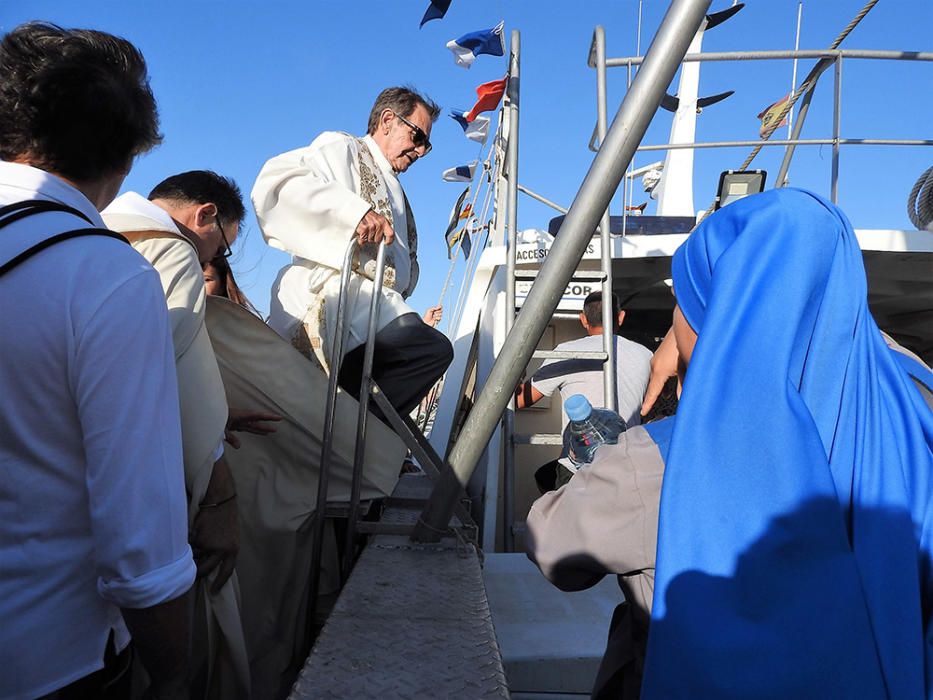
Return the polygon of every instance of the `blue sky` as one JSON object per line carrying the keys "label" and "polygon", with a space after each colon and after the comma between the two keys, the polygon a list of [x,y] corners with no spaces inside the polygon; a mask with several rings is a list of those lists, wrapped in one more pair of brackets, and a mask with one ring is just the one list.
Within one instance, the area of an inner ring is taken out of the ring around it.
{"label": "blue sky", "polygon": [[[507,37],[512,28],[522,31],[522,106],[519,177],[523,184],[566,206],[571,202],[592,159],[587,145],[595,120],[595,72],[584,63],[595,25],[605,26],[609,56],[635,55],[637,0],[555,2],[550,0],[454,0],[446,17],[417,28],[428,0],[394,0],[347,2],[264,0],[164,0],[157,2],[102,0],[0,0],[0,31],[32,18],[109,31],[131,39],[145,54],[160,109],[164,144],[137,162],[124,187],[145,193],[164,176],[188,169],[209,168],[234,178],[247,196],[262,164],[271,156],[309,143],[319,131],[334,129],[363,133],[371,103],[382,87],[409,82],[433,97],[446,111],[434,128],[432,153],[402,177],[419,226],[422,279],[411,301],[419,311],[437,302],[448,267],[443,235],[451,207],[462,186],[441,181],[441,171],[476,158],[477,147],[445,113],[473,106],[476,85],[503,76],[506,58],[480,57],[469,71],[455,65],[446,41],[505,19]],[[933,64],[849,61],[844,64],[842,128],[843,137],[930,138]],[[910,228],[905,201],[913,182],[933,161],[931,148],[843,148],[840,202],[857,228]],[[703,141],[758,138],[756,113],[790,91],[791,61],[743,64],[707,64],[701,72],[700,95],[734,89],[737,94],[699,116],[697,139]],[[705,35],[704,51],[793,49],[797,0],[750,0],[736,17]],[[844,48],[930,50],[933,4],[927,0],[881,0],[844,44]],[[265,246],[251,210],[233,262],[240,284],[260,309],[268,310],[270,284],[288,256]],[[806,0],[803,11],[801,48],[825,48],[863,5],[865,0]],[[697,154],[695,206],[703,209],[713,196],[720,171],[740,165],[749,148]],[[800,151],[791,173],[791,183],[829,193],[831,148],[825,145]],[[803,138],[831,136],[831,71],[821,80]],[[522,196],[519,201],[519,228],[546,228],[552,211]],[[646,49],[668,3],[644,0],[642,51]],[[610,119],[625,92],[625,69],[609,70]],[[670,127],[670,115],[662,111],[655,117],[645,143],[664,143]],[[782,149],[769,149],[752,165],[776,174]],[[660,153],[637,154],[636,166],[664,158]],[[797,75],[802,79],[814,62],[801,61]],[[726,9],[732,0],[715,0],[711,10]],[[635,203],[644,201],[636,185]]]}

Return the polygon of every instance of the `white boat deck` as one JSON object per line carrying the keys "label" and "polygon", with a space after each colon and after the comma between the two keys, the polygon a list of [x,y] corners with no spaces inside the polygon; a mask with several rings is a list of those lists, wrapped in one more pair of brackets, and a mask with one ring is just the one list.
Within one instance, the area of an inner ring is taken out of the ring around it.
{"label": "white boat deck", "polygon": [[486,590],[511,694],[517,700],[579,698],[589,697],[606,644],[609,622],[615,607],[625,599],[614,576],[607,576],[597,585],[584,591],[566,593],[551,585],[523,553],[486,554],[483,571]]}

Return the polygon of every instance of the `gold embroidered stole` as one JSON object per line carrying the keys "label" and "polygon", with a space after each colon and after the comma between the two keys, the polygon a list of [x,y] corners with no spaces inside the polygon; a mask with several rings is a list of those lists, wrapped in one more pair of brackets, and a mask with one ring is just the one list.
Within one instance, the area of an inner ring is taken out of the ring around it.
{"label": "gold embroidered stole", "polygon": [[[329,367],[329,348],[324,347],[328,335],[325,308],[325,290],[332,290],[334,280],[330,280],[312,294],[305,315],[293,334],[291,345],[326,371]],[[360,180],[359,196],[371,206],[373,210],[394,225],[392,210],[385,180],[366,142],[361,139],[356,139]],[[403,190],[407,228],[406,232],[411,268],[409,282],[405,290],[397,290],[405,299],[411,294],[419,276],[419,269],[416,257],[417,251],[417,233],[413,213],[406,195]],[[374,281],[378,244],[366,243],[357,250],[352,262],[352,270],[363,278]],[[396,275],[395,252],[390,246],[386,251],[382,286],[395,290],[397,280]],[[352,310],[359,301],[362,278],[351,275],[348,287],[347,312],[348,319],[352,314]]]}
{"label": "gold embroidered stole", "polygon": [[[360,197],[369,203],[374,211],[394,224],[388,192],[384,179],[366,142],[357,138],[360,175]],[[406,289],[402,290],[396,289],[396,277],[395,250],[387,247],[383,280],[384,286],[395,289],[405,297],[409,296],[414,287],[418,274],[416,258],[417,252],[417,232],[412,211],[407,197],[403,192],[407,228],[406,235],[411,262],[412,274]],[[375,273],[375,263],[378,247],[377,243],[366,243],[360,249],[354,263],[354,270],[372,280]]]}

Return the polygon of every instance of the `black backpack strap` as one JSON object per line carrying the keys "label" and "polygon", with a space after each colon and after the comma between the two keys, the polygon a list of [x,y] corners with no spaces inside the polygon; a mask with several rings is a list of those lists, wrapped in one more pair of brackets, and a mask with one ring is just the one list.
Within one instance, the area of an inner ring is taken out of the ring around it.
{"label": "black backpack strap", "polygon": [[93,222],[84,214],[78,210],[69,206],[48,200],[23,200],[0,208],[0,229],[21,219],[35,214],[54,211],[67,213],[77,216],[93,226]]}
{"label": "black backpack strap", "polygon": [[[60,203],[44,200],[27,200],[5,206],[0,209],[0,229],[19,220],[36,214],[48,212],[61,212],[75,215],[93,226],[93,222],[85,215],[78,210]],[[29,258],[51,246],[68,239],[94,235],[110,237],[128,244],[128,240],[118,233],[106,229],[93,227],[67,231],[52,236],[27,249],[8,261],[0,267],[0,276],[5,274]]]}
{"label": "black backpack strap", "polygon": [[2,276],[21,263],[50,246],[69,239],[87,236],[104,236],[113,238],[129,244],[128,240],[118,233],[106,229],[92,228],[85,228],[64,232],[46,239],[16,256],[0,267],[0,276]]}

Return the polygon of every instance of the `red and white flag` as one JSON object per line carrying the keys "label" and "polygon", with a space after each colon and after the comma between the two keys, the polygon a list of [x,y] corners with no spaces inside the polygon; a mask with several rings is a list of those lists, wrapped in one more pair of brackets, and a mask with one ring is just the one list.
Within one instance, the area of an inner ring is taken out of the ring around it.
{"label": "red and white flag", "polygon": [[471,110],[463,116],[467,122],[473,122],[481,112],[491,111],[496,109],[504,94],[508,79],[507,76],[501,79],[492,81],[482,84],[476,88],[478,100]]}

